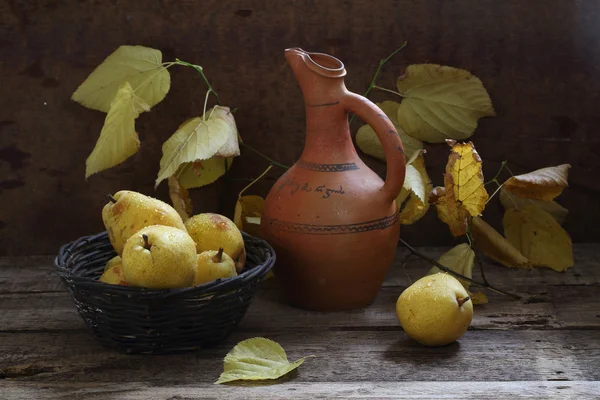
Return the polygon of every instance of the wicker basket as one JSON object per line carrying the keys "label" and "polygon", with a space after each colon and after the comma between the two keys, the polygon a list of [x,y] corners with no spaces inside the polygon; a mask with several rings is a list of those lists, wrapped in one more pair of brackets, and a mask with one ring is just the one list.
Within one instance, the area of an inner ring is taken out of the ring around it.
{"label": "wicker basket", "polygon": [[128,353],[162,354],[183,352],[211,346],[223,340],[241,320],[249,307],[258,285],[275,263],[275,253],[271,246],[262,240],[243,233],[247,254],[246,268],[236,277],[218,280],[194,287],[178,289],[155,290],[107,284],[97,281],[107,261],[116,255],[108,239],[107,232],[92,236],[83,237],[63,246],[55,260],[57,270],[74,301],[80,314],[97,339],[104,345]]}

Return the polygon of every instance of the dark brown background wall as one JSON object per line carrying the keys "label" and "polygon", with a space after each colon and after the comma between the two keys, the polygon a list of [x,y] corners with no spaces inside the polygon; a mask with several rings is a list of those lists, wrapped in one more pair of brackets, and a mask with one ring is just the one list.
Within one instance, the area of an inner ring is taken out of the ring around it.
{"label": "dark brown background wall", "polygon": [[[165,101],[138,119],[137,126],[142,142],[142,150],[121,166],[84,180],[85,160],[98,137],[104,114],[88,110],[69,100],[71,93],[108,54],[121,44],[139,44],[162,49],[166,61],[176,57],[202,65],[224,102],[239,109],[236,115],[239,130],[245,141],[282,163],[293,163],[302,151],[304,122],[303,105],[299,90],[283,57],[283,48],[296,46],[332,54],[346,62],[348,89],[363,93],[378,62],[408,38],[410,45],[387,66],[378,83],[391,88],[397,75],[410,63],[433,62],[468,69],[481,78],[490,93],[499,117],[483,119],[473,139],[484,160],[486,176],[491,177],[505,158],[516,173],[567,162],[572,164],[570,186],[558,200],[571,211],[565,226],[575,241],[600,241],[598,197],[600,97],[600,1],[590,0],[356,1],[315,0],[311,1],[173,1],[83,1],[1,0],[0,9],[0,254],[54,253],[60,244],[80,236],[102,230],[100,211],[107,193],[128,188],[167,199],[164,185],[155,193],[153,189],[162,142],[172,134],[180,122],[201,112],[205,88],[194,70],[172,69],[172,88]],[[220,211],[231,215],[235,196],[245,182],[231,179],[194,192],[196,211]],[[404,237],[414,244],[439,244],[453,241],[432,211],[422,221],[403,230]],[[245,150],[232,169],[230,178],[256,177],[267,163]],[[435,183],[442,184],[441,174],[447,153],[445,146],[430,147],[426,163]],[[484,216],[499,228],[501,206],[491,204]],[[264,195],[280,173],[278,169],[252,191]],[[384,173],[380,163],[368,160],[375,170]],[[219,194],[225,201],[219,210]],[[375,100],[386,98],[377,93]]]}

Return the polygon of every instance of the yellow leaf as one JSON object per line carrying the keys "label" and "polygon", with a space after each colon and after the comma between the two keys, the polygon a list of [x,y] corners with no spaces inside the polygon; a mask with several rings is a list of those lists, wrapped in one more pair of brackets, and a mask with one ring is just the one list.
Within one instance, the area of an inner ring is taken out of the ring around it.
{"label": "yellow leaf", "polygon": [[261,217],[263,213],[265,200],[262,197],[254,195],[248,195],[239,197],[235,207],[234,218],[234,222],[239,229],[255,237],[260,237],[260,227]]}
{"label": "yellow leaf", "polygon": [[[475,254],[468,244],[463,243],[456,246],[445,253],[438,259],[438,263],[450,269],[455,272],[472,279],[472,272],[475,258]],[[457,278],[466,289],[470,287],[470,282],[459,278]],[[434,266],[427,274],[434,274],[442,271],[439,268]]]}
{"label": "yellow leaf", "polygon": [[504,229],[507,240],[517,248],[530,262],[534,266],[541,266],[548,267],[560,272],[574,265],[571,239],[555,219],[543,210],[535,206],[527,206],[520,210],[512,209],[506,210],[503,220]]}
{"label": "yellow leaf", "polygon": [[160,170],[155,185],[158,186],[161,181],[174,174],[179,168],[183,164],[200,160],[206,160],[216,155],[220,155],[224,153],[230,154],[228,149],[222,150],[228,143],[232,135],[238,135],[234,129],[235,123],[231,124],[233,117],[228,107],[216,106],[212,109],[207,111],[205,120],[201,117],[192,118],[183,124],[162,146],[163,155],[160,162]]}
{"label": "yellow leaf", "polygon": [[568,210],[555,201],[544,201],[519,197],[509,192],[502,188],[500,192],[500,201],[505,209],[515,208],[516,209],[521,209],[529,205],[533,205],[538,207],[549,213],[559,224],[562,224],[568,214]]}
{"label": "yellow leaf", "polygon": [[469,294],[471,298],[472,303],[475,305],[479,305],[486,304],[488,303],[488,299],[485,295],[484,293],[480,292],[469,292]]}
{"label": "yellow leaf", "polygon": [[490,257],[495,260],[508,267],[529,268],[529,260],[520,253],[511,243],[492,227],[479,217],[472,218],[472,232],[477,247]]}
{"label": "yellow leaf", "polygon": [[495,115],[490,98],[481,81],[468,71],[451,67],[432,64],[417,64],[408,66],[405,73],[397,79],[397,87],[403,98],[401,105],[398,110],[397,120],[407,134],[419,140],[435,143],[440,143],[448,139],[464,140],[472,135],[476,127],[479,118]]}
{"label": "yellow leaf", "polygon": [[568,186],[568,171],[571,166],[568,164],[563,164],[557,166],[544,168],[525,174],[514,176],[510,178],[504,183],[503,188],[512,193],[520,197],[546,201],[551,201],[560,194],[564,188]]}
{"label": "yellow leaf", "polygon": [[417,150],[407,164],[404,185],[397,199],[398,206],[402,208],[399,215],[400,223],[407,225],[415,222],[424,216],[429,208],[429,197],[432,191],[432,184],[425,167],[424,160],[424,150]]}
{"label": "yellow leaf", "polygon": [[86,161],[86,178],[95,173],[112,167],[119,164],[137,152],[140,146],[138,136],[135,130],[135,120],[139,115],[145,106],[135,95],[129,83],[124,83],[119,89],[113,100],[106,116],[105,121],[98,140],[92,152]]}
{"label": "yellow leaf", "polygon": [[281,377],[300,366],[306,358],[306,356],[292,363],[290,363],[284,350],[279,344],[271,340],[261,337],[257,337],[242,341],[235,346],[226,356],[224,360],[224,371],[215,383],[220,384],[238,380],[259,380],[276,379]]}
{"label": "yellow leaf", "polygon": [[448,225],[452,235],[456,237],[464,235],[467,233],[469,213],[459,204],[451,208],[448,205],[449,201],[447,197],[445,187],[435,187],[429,199],[430,203],[436,205],[438,216],[442,221]]}
{"label": "yellow leaf", "polygon": [[87,78],[72,95],[72,99],[89,108],[105,112],[110,110],[112,100],[124,83],[128,83],[136,91],[136,95],[151,107],[163,100],[170,88],[170,76],[167,70],[162,65],[162,53],[158,50],[141,46],[120,46],[117,50],[107,57]]}
{"label": "yellow leaf", "polygon": [[[397,115],[400,104],[392,101],[386,101],[376,104],[388,117],[397,130],[402,142],[406,158],[410,159],[414,153],[423,148],[422,142],[406,134],[397,121]],[[385,155],[381,143],[373,129],[367,124],[359,128],[356,135],[356,142],[358,147],[365,153],[380,160],[385,161]]]}
{"label": "yellow leaf", "polygon": [[449,210],[453,213],[453,208],[459,204],[472,216],[477,216],[481,214],[489,197],[483,183],[482,163],[480,158],[472,143],[458,143],[450,141],[451,146],[451,153],[449,157],[444,176],[444,183],[449,202],[448,203]]}
{"label": "yellow leaf", "polygon": [[175,176],[168,177],[169,193],[174,209],[178,212],[184,222],[188,220],[193,213],[193,207],[191,199],[187,190],[182,186]]}
{"label": "yellow leaf", "polygon": [[181,166],[176,174],[180,183],[184,188],[188,189],[200,187],[213,183],[230,169],[233,162],[233,157],[226,158],[220,157],[213,157],[207,160],[199,160],[194,162],[186,163]]}

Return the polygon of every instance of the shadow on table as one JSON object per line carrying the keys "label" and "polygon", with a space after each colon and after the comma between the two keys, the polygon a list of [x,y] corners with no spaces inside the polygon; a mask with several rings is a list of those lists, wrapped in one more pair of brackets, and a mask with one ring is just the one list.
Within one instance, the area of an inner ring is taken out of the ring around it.
{"label": "shadow on table", "polygon": [[440,347],[428,347],[420,344],[407,336],[405,336],[393,344],[384,353],[384,357],[388,360],[398,363],[409,363],[426,365],[427,364],[439,364],[442,360],[447,361],[457,357],[460,350],[460,343],[456,342]]}

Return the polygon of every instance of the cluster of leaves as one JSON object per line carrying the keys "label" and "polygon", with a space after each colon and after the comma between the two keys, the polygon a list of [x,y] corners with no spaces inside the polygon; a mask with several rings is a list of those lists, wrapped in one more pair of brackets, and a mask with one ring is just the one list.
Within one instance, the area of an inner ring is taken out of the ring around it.
{"label": "cluster of leaves", "polygon": [[[563,271],[573,265],[572,244],[568,235],[561,226],[568,211],[553,200],[567,185],[569,164],[545,168],[522,175],[513,176],[501,184],[497,178],[506,166],[506,161],[496,177],[485,184],[482,169],[482,161],[472,142],[459,142],[472,136],[480,118],[495,115],[489,95],[480,80],[467,71],[450,67],[431,64],[408,65],[405,73],[397,79],[397,91],[372,86],[402,98],[402,102],[386,101],[377,104],[395,125],[403,142],[408,160],[404,186],[396,202],[401,206],[401,224],[413,224],[425,215],[431,205],[435,205],[438,216],[448,226],[452,236],[465,238],[465,242],[453,248],[439,259],[439,263],[464,276],[471,278],[477,249],[506,266],[524,268],[538,266]],[[451,148],[443,179],[443,186],[433,187],[425,167],[424,142],[433,144],[446,142]],[[365,153],[385,162],[385,155],[376,134],[369,125],[359,127],[356,137],[357,146]],[[503,219],[504,236],[484,221],[482,215],[487,204],[498,193],[506,212]],[[486,184],[495,184],[497,188],[492,195],[487,193]],[[475,296],[482,302],[486,301],[483,297]],[[467,288],[470,282],[462,281]]]}

